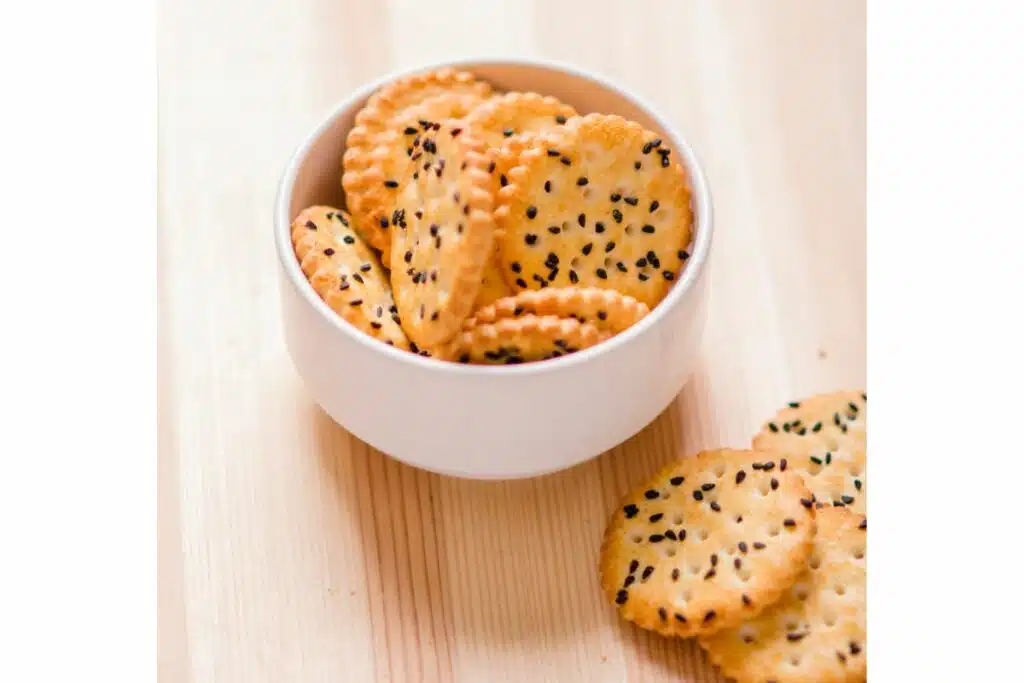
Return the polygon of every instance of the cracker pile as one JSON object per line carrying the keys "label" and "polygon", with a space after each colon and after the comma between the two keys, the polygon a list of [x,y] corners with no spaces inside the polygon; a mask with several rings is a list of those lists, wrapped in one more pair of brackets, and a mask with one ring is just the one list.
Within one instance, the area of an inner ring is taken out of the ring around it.
{"label": "cracker pile", "polygon": [[470,73],[446,68],[401,79],[385,86],[369,98],[348,135],[341,169],[347,207],[309,206],[292,224],[293,245],[303,270],[316,292],[341,318],[372,337],[400,349],[446,361],[482,364],[515,364],[559,357],[597,344],[629,328],[655,308],[678,279],[689,257],[693,220],[688,182],[677,156],[657,134],[621,117],[601,114],[580,115],[572,106],[547,95],[499,91]]}
{"label": "cracker pile", "polygon": [[791,403],[763,426],[749,450],[726,449],[706,451],[668,466],[628,494],[611,517],[602,545],[599,571],[602,589],[624,619],[667,636],[694,637],[727,678],[742,683],[853,683],[866,680],[866,393],[838,392]]}

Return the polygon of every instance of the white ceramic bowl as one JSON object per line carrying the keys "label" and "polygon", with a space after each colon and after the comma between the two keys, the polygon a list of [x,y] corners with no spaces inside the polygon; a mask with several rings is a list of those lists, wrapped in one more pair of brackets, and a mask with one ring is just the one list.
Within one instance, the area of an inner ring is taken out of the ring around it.
{"label": "white ceramic bowl", "polygon": [[379,86],[408,73],[442,67],[438,64],[387,76],[349,95],[302,143],[285,170],[276,199],[274,234],[280,264],[283,324],[287,347],[298,371],[316,402],[340,425],[375,448],[411,465],[447,475],[483,479],[531,477],[563,469],[592,458],[624,441],[650,423],[676,396],[693,370],[706,316],[708,259],[712,240],[712,208],[707,182],[692,149],[670,123],[622,87],[573,67],[532,61],[507,60],[448,62],[453,67],[469,70],[503,90],[535,91],[559,97],[583,114],[595,112],[625,116],[660,134],[679,155],[691,182],[696,234],[687,266],[665,299],[637,325],[599,345],[558,359],[512,366],[477,366],[443,362],[403,352],[373,340],[341,320],[317,296],[299,268],[290,241],[289,224],[301,209],[314,204],[344,205],[339,178],[345,139],[359,109]]}

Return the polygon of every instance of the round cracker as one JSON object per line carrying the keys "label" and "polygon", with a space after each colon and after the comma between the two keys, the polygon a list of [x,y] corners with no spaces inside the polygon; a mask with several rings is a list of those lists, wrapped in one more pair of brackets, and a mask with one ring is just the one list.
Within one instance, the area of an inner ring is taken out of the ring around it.
{"label": "round cracker", "polygon": [[302,211],[292,223],[292,239],[295,252],[304,273],[317,293],[331,309],[350,324],[374,338],[402,349],[410,349],[409,342],[401,327],[387,275],[376,257],[355,231],[353,220],[344,211],[328,206],[313,206]]}
{"label": "round cracker", "polygon": [[514,294],[503,277],[499,257],[496,250],[492,248],[491,254],[487,261],[483,272],[481,285],[472,309],[476,311],[483,307],[489,306],[498,300]]}
{"label": "round cracker", "polygon": [[437,356],[446,359],[464,363],[487,364],[515,364],[549,359],[567,355],[594,345],[605,339],[608,335],[592,325],[571,318],[525,315],[520,317],[499,319],[492,323],[477,325],[458,334]]}
{"label": "round cracker", "polygon": [[[496,217],[500,231],[499,247],[506,279],[519,290],[576,285],[615,289],[653,308],[669,290],[689,256],[692,219],[684,170],[658,135],[620,117],[592,114],[571,119],[557,133],[535,137],[508,174],[508,184],[499,191]],[[553,269],[544,262],[552,251],[559,256],[561,267]]]}
{"label": "round cracker", "polygon": [[646,315],[650,311],[646,305],[616,291],[596,288],[569,288],[527,290],[514,295],[496,300],[493,304],[477,310],[463,325],[467,329],[476,325],[492,323],[500,319],[520,317],[525,314],[552,315],[562,318],[573,318],[583,323],[589,323],[602,330],[616,334],[627,329]]}
{"label": "round cracker", "polygon": [[809,493],[798,475],[781,472],[771,455],[754,451],[723,449],[704,452],[667,466],[627,496],[610,519],[601,549],[600,576],[603,589],[625,619],[664,635],[693,636],[735,626],[773,604],[806,564],[814,533],[814,512],[799,503]]}
{"label": "round cracker", "polygon": [[866,514],[867,479],[866,474],[866,441],[867,419],[866,393],[857,391],[846,391],[816,396],[807,400],[792,402],[764,425],[753,441],[754,449],[775,451],[787,460],[789,467],[801,474],[814,497],[814,501],[820,505],[848,506],[855,513]]}
{"label": "round cracker", "polygon": [[[400,79],[383,87],[370,97],[363,109],[357,114],[354,125],[347,136],[343,164],[342,184],[346,194],[347,206],[371,246],[383,252],[387,250],[389,242],[390,212],[388,202],[390,188],[383,184],[400,178],[386,176],[388,169],[380,167],[384,160],[390,158],[394,140],[392,126],[402,111],[439,95],[460,95],[468,97],[468,102],[474,103],[489,96],[492,86],[475,78],[473,74],[448,68],[435,71],[417,74]],[[443,112],[434,116],[444,116]]]}
{"label": "round cracker", "polygon": [[391,283],[406,334],[420,347],[429,348],[441,345],[456,333],[470,313],[480,288],[484,267],[493,250],[493,192],[488,171],[489,161],[483,144],[474,138],[459,120],[442,122],[425,121],[421,127],[424,131],[413,144],[412,165],[407,169],[392,217]]}
{"label": "round cracker", "polygon": [[852,683],[866,680],[867,667],[866,640],[866,518],[847,509],[829,508],[817,512],[817,531],[807,567],[780,601],[741,626],[719,632],[699,640],[712,662],[721,668],[724,675],[741,683]]}

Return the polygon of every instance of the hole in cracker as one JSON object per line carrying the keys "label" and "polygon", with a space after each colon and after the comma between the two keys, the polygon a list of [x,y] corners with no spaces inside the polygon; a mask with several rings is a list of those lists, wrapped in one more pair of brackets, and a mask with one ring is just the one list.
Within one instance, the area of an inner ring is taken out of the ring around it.
{"label": "hole in cracker", "polygon": [[736,553],[736,546],[730,546],[726,548],[725,553],[730,556]]}
{"label": "hole in cracker", "polygon": [[632,537],[632,541],[635,543],[639,543],[643,540],[642,536],[638,534],[634,534]]}
{"label": "hole in cracker", "polygon": [[795,655],[791,656],[789,661],[790,665],[794,667],[798,667],[800,664],[801,660],[799,656]]}
{"label": "hole in cracker", "polygon": [[751,644],[756,642],[758,634],[756,628],[748,624],[743,624],[738,630],[738,636],[745,644]]}
{"label": "hole in cracker", "polygon": [[747,567],[743,567],[735,571],[737,576],[742,582],[748,582],[751,577],[751,572]]}
{"label": "hole in cracker", "polygon": [[673,525],[678,526],[682,524],[683,520],[682,516],[677,514],[673,519]]}
{"label": "hole in cracker", "polygon": [[809,587],[803,584],[799,584],[794,587],[793,592],[795,596],[798,600],[805,601],[809,596]]}
{"label": "hole in cracker", "polygon": [[720,462],[715,464],[712,470],[713,473],[716,478],[721,479],[725,475],[726,467],[725,463]]}
{"label": "hole in cracker", "polygon": [[743,517],[742,515],[738,515],[734,518],[734,522],[737,524],[742,524],[743,522]]}
{"label": "hole in cracker", "polygon": [[686,570],[689,574],[693,575],[697,575],[701,573],[701,566],[698,564],[689,564]]}
{"label": "hole in cracker", "polygon": [[575,269],[575,268],[579,268],[580,264],[580,261],[578,257],[573,257],[570,262],[570,266]]}
{"label": "hole in cracker", "polygon": [[784,625],[784,629],[788,632],[796,631],[799,627],[799,622],[792,618],[786,620]]}
{"label": "hole in cracker", "polygon": [[809,566],[812,570],[816,570],[821,566],[821,561],[819,557],[813,556],[808,561]]}
{"label": "hole in cracker", "polygon": [[853,556],[855,559],[860,560],[865,557],[865,552],[863,548],[859,548],[854,551]]}
{"label": "hole in cracker", "polygon": [[850,466],[849,470],[849,474],[853,477],[858,477],[861,475],[861,471],[860,467],[855,464]]}
{"label": "hole in cracker", "polygon": [[588,187],[587,187],[582,190],[582,197],[585,199],[589,199],[591,195],[592,190]]}
{"label": "hole in cracker", "polygon": [[665,552],[666,557],[673,558],[676,554],[676,550],[672,547],[668,547]]}
{"label": "hole in cracker", "polygon": [[696,533],[698,541],[702,542],[708,539],[710,533],[705,529],[701,528]]}
{"label": "hole in cracker", "polygon": [[692,598],[692,591],[689,589],[683,589],[679,594],[679,599],[684,603],[689,602]]}
{"label": "hole in cracker", "polygon": [[835,614],[831,612],[825,612],[822,617],[822,621],[825,626],[830,628],[834,626],[837,622],[837,618]]}
{"label": "hole in cracker", "polygon": [[779,536],[781,532],[778,526],[770,526],[767,531],[768,536],[773,538]]}
{"label": "hole in cracker", "polygon": [[842,596],[846,594],[846,587],[842,584],[838,584],[834,587],[834,591],[837,595]]}
{"label": "hole in cracker", "polygon": [[633,235],[634,231],[634,227],[631,223],[625,227],[624,232],[627,236],[629,236]]}
{"label": "hole in cracker", "polygon": [[769,481],[764,480],[759,483],[757,487],[757,491],[759,492],[762,497],[767,496],[771,490]]}

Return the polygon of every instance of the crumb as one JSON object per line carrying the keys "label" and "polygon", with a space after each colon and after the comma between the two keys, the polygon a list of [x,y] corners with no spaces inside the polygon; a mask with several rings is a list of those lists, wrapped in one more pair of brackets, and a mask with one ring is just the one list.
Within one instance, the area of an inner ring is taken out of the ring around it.
{"label": "crumb", "polygon": [[606,655],[602,655],[601,657],[601,661],[602,663],[607,661],[607,657]]}
{"label": "crumb", "polygon": [[818,348],[817,353],[818,359],[823,360],[827,359],[827,352],[823,349]]}

